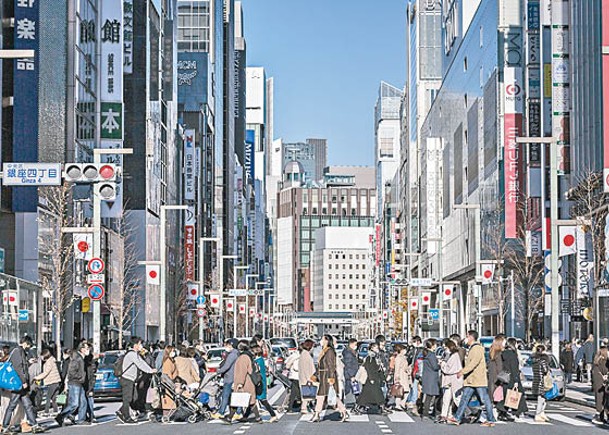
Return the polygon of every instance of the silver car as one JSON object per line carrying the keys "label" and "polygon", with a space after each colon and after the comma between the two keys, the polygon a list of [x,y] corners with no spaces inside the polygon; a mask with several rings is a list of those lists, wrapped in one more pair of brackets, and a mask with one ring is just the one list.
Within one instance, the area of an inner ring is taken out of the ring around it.
{"label": "silver car", "polygon": [[[532,367],[533,361],[531,357],[532,353],[531,351],[520,351],[521,373],[521,378],[523,386],[527,395],[532,395],[533,372]],[[555,400],[563,401],[566,397],[566,392],[565,375],[563,370],[556,359],[553,355],[548,355],[550,359],[550,365],[551,375],[559,390],[559,396]]]}

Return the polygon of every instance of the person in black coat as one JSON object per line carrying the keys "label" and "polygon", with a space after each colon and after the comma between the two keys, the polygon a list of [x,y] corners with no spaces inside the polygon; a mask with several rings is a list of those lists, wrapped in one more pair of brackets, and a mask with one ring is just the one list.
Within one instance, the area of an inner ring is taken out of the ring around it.
{"label": "person in black coat", "polygon": [[[503,361],[502,369],[510,374],[510,380],[508,384],[504,386],[504,397],[507,397],[507,390],[512,390],[515,386],[522,395],[518,409],[509,411],[518,418],[522,415],[526,413],[528,409],[524,392],[524,388],[521,381],[521,374],[519,360],[517,350],[517,341],[513,338],[508,338],[505,350],[501,353],[502,363]],[[507,417],[508,421],[513,419]]]}
{"label": "person in black coat", "polygon": [[359,364],[357,355],[356,351],[357,345],[357,339],[350,339],[347,346],[345,348],[342,353],[344,368],[345,390],[345,395],[351,394],[353,390],[352,389],[352,384],[359,369]]}
{"label": "person in black coat", "polygon": [[367,375],[367,379],[362,388],[362,392],[358,398],[357,403],[359,409],[364,408],[379,408],[383,414],[385,399],[382,388],[385,378],[385,369],[379,355],[379,347],[377,343],[371,343],[369,349],[368,354],[362,366],[366,369]]}
{"label": "person in black coat", "polygon": [[567,342],[563,348],[560,354],[560,363],[563,367],[565,374],[565,382],[569,385],[572,381],[572,377],[574,370],[574,357],[572,348],[571,344]]}
{"label": "person in black coat", "polygon": [[85,388],[86,402],[86,420],[91,423],[97,422],[94,415],[94,388],[96,381],[96,374],[98,366],[98,360],[91,353],[84,358],[85,366],[86,378],[84,388]]}
{"label": "person in black coat", "polygon": [[424,396],[423,405],[423,409],[421,415],[421,419],[429,418],[429,415],[432,402],[434,403],[434,417],[438,410],[435,404],[440,394],[440,380],[439,378],[440,366],[435,352],[437,348],[437,341],[431,338],[426,341],[425,348],[423,352],[424,357],[423,361],[422,384],[422,392]]}
{"label": "person in black coat", "polygon": [[549,422],[549,418],[545,414],[546,402],[545,395],[546,391],[544,379],[546,375],[550,373],[550,359],[546,352],[545,346],[540,345],[536,347],[536,351],[531,355],[532,361],[533,380],[532,385],[532,394],[537,397],[537,407],[535,417],[535,422]]}

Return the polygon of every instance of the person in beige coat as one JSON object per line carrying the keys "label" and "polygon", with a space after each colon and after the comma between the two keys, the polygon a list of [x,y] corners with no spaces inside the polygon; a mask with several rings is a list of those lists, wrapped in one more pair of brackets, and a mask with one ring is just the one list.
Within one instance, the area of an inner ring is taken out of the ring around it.
{"label": "person in beige coat", "polygon": [[175,359],[175,363],[177,370],[179,380],[180,379],[187,385],[191,388],[196,388],[200,382],[200,378],[198,369],[195,361],[188,349],[186,349]]}
{"label": "person in beige coat", "polygon": [[406,410],[406,399],[410,390],[411,384],[411,368],[408,362],[406,354],[407,352],[407,348],[400,344],[396,344],[395,347],[397,354],[395,358],[394,379],[394,384],[400,384],[403,388],[405,394],[403,398],[396,398],[396,408],[399,410]]}
{"label": "person in beige coat", "polygon": [[[310,353],[315,343],[312,340],[308,339],[301,344],[301,351],[299,361],[299,369],[298,373],[299,379],[299,384],[302,391],[302,386],[311,385],[311,379],[315,372],[315,366],[313,358]],[[301,413],[306,413],[309,405],[313,399],[311,398],[305,398],[301,396]]]}
{"label": "person in beige coat", "polygon": [[43,372],[34,377],[34,381],[42,382],[47,388],[45,408],[45,413],[48,417],[50,410],[51,405],[55,413],[59,412],[56,400],[57,396],[59,393],[61,382],[61,376],[58,369],[56,360],[55,358],[48,349],[44,349],[41,354],[43,365]]}
{"label": "person in beige coat", "polygon": [[257,405],[256,392],[256,388],[252,380],[251,376],[254,370],[253,355],[250,351],[249,342],[244,340],[239,343],[238,348],[240,354],[235,363],[234,380],[232,388],[233,393],[237,392],[242,393],[247,393],[250,395],[249,400],[249,406],[243,415],[237,408],[231,407],[230,412],[225,421],[230,424],[235,420],[239,421],[247,419],[248,415],[253,412],[255,416],[255,422],[262,422]]}
{"label": "person in beige coat", "polygon": [[463,387],[463,377],[459,375],[463,368],[458,346],[451,340],[447,338],[444,342],[446,353],[445,359],[440,362],[441,374],[441,384],[443,392],[442,407],[439,422],[446,422],[450,415],[452,417],[452,409],[453,405],[458,404],[457,400],[457,396]]}

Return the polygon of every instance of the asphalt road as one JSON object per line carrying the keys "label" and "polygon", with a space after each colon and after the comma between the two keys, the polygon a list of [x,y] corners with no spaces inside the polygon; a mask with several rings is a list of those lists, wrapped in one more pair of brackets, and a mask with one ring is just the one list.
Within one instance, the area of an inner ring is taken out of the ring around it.
{"label": "asphalt road", "polygon": [[[572,435],[574,431],[592,433],[605,433],[608,428],[592,424],[593,410],[572,404],[553,402],[549,404],[546,414],[552,419],[551,423],[540,424],[534,422],[531,415],[518,422],[505,424],[500,422],[494,429],[484,428],[477,425],[448,426],[415,420],[405,413],[395,413],[388,416],[372,415],[351,416],[350,423],[340,423],[338,413],[326,415],[321,423],[311,423],[307,420],[312,416],[282,415],[278,423],[242,423],[227,425],[220,422],[202,422],[194,424],[182,423],[174,423],[166,424],[147,422],[136,425],[125,425],[116,420],[114,415],[119,403],[98,403],[96,413],[99,422],[95,425],[58,428],[54,421],[46,419],[41,422],[54,434],[71,434],[104,435],[108,433],[119,435],[178,433],[182,435],[209,433],[221,435],[282,435],[286,434],[301,435],[320,434],[345,435],[390,435],[407,432],[411,434],[431,435],[452,433],[468,435],[490,431],[499,434],[513,435],[516,430],[518,434],[545,435],[550,431],[555,435]],[[277,405],[282,399],[282,394],[276,389],[272,389],[269,395]],[[530,402],[529,409],[534,411],[534,403]],[[268,414],[263,414],[263,419],[268,421]]]}

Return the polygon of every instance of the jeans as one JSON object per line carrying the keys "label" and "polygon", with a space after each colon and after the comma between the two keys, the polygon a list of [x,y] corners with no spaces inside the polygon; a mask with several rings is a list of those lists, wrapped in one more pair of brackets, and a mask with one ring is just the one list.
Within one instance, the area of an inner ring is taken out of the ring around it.
{"label": "jeans", "polygon": [[120,412],[121,412],[123,418],[127,419],[131,419],[130,409],[132,404],[134,400],[135,390],[135,383],[132,381],[127,379],[121,378],[120,381],[122,393],[122,404]]}
{"label": "jeans", "polygon": [[461,421],[464,415],[466,408],[469,404],[471,398],[475,391],[485,409],[486,413],[487,421],[494,423],[495,419],[493,411],[493,406],[491,400],[489,396],[487,387],[464,387],[460,400],[460,403],[457,411],[454,417],[456,421]]}
{"label": "jeans", "polygon": [[232,391],[232,387],[233,383],[224,383],[221,398],[221,403],[218,412],[220,415],[224,415],[229,404]]}
{"label": "jeans", "polygon": [[11,392],[10,399],[9,403],[4,416],[2,426],[7,429],[10,425],[12,416],[20,401],[22,404],[29,424],[33,426],[37,425],[36,416],[33,405],[29,396],[29,392],[25,391],[21,391],[17,392]]}
{"label": "jeans", "polygon": [[91,422],[95,419],[94,412],[94,398],[92,394],[93,393],[87,393],[86,396],[86,419]]}
{"label": "jeans", "polygon": [[412,384],[410,392],[406,402],[409,404],[414,404],[417,402],[418,396],[418,392],[419,380],[415,379]]}
{"label": "jeans", "polygon": [[64,417],[70,416],[76,411],[78,410],[77,422],[82,422],[85,420],[86,410],[86,400],[84,388],[80,385],[76,385],[68,384],[68,402],[66,407],[62,411],[59,415],[59,418],[63,420]]}

